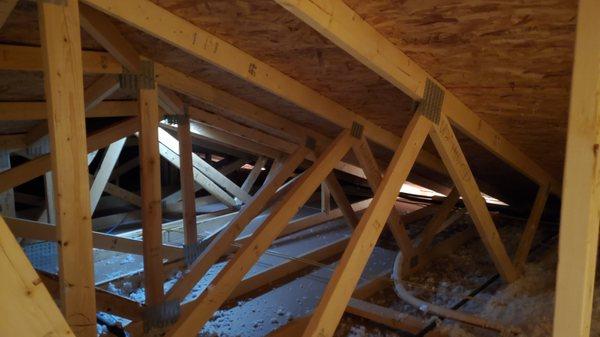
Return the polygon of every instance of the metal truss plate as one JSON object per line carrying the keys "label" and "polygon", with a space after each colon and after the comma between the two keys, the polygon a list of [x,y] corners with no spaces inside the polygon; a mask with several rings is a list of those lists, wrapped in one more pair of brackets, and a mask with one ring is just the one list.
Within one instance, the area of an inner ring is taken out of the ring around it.
{"label": "metal truss plate", "polygon": [[439,124],[441,112],[445,94],[444,90],[430,79],[427,79],[423,98],[419,104],[417,108],[416,112],[421,114],[436,124]]}

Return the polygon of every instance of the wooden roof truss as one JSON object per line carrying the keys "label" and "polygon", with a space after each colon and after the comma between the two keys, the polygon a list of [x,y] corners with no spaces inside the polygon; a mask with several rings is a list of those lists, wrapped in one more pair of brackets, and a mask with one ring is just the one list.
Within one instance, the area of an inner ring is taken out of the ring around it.
{"label": "wooden roof truss", "polygon": [[[63,316],[78,336],[95,336],[95,310],[110,310],[135,321],[127,330],[135,334],[162,327],[168,336],[193,337],[225,302],[246,294],[303,267],[293,261],[245,279],[245,275],[276,238],[342,215],[353,228],[352,236],[307,253],[304,257],[321,260],[341,254],[341,259],[315,311],[308,317],[296,320],[280,331],[293,331],[302,336],[332,336],[345,310],[411,331],[424,322],[408,315],[404,322],[388,319],[361,298],[384,285],[374,281],[371,289],[356,288],[359,277],[386,224],[405,257],[407,272],[416,271],[445,249],[451,249],[478,233],[502,278],[509,283],[515,280],[528,255],[548,194],[561,194],[561,183],[520,151],[340,0],[275,1],[423,106],[432,103],[426,88],[438,88],[441,99],[433,112],[418,108],[401,138],[382,128],[212,34],[147,0],[69,0],[39,2],[43,47],[1,45],[0,69],[45,72],[47,102],[0,102],[0,120],[43,120],[29,132],[0,138],[1,149],[24,148],[49,132],[53,151],[0,173],[0,191],[6,191],[52,170],[58,215],[56,226],[7,216],[6,221],[16,237],[60,242],[61,269],[59,279],[43,274],[42,280],[55,296],[61,296]],[[112,16],[276,95],[342,128],[335,140],[218,89],[138,53],[106,16]],[[540,186],[539,191],[514,261],[509,257],[453,130],[454,126]],[[419,175],[411,171],[415,163],[449,177],[455,185],[420,238],[412,241],[403,225],[407,218],[395,207],[399,189],[406,180]],[[96,288],[92,275],[91,251],[93,247],[144,255],[145,307]],[[114,194],[142,208],[142,241],[92,231],[92,214],[103,192]],[[164,199],[183,201],[184,248],[162,244],[163,230],[175,224],[162,224],[160,156],[180,169],[182,190]],[[243,185],[239,186],[191,150],[193,137],[261,157]],[[140,197],[108,183],[126,138],[134,134],[139,138],[142,187]],[[172,326],[147,318],[170,302],[180,303],[207,270],[229,252],[234,255],[198,299],[181,306],[179,315]],[[476,227],[428,250],[435,235],[446,226],[460,195]],[[374,194],[374,199],[351,205],[333,173],[335,169],[366,179]],[[323,183],[340,208],[303,219],[291,221],[297,211]],[[195,192],[201,187],[215,199],[239,211],[209,219],[197,218]],[[105,100],[121,88],[122,78],[133,75],[137,79],[136,100],[112,101]],[[85,154],[108,147],[90,190]],[[108,52],[80,52],[79,21],[84,30]],[[118,122],[85,136],[85,118],[117,117]],[[395,153],[384,171],[370,149],[369,140]],[[241,231],[267,207],[273,207],[267,218],[252,235],[240,238]],[[185,270],[185,276],[167,293],[162,292],[165,275],[175,269]],[[200,221],[219,221],[215,235],[198,243]],[[266,161],[273,160],[267,179],[254,194],[249,193]],[[84,73],[103,75],[83,92],[78,89]],[[426,138],[430,137],[440,157],[421,149]],[[284,184],[305,161],[311,164],[298,178]],[[159,123],[164,114],[177,115],[179,124]],[[46,329],[62,324],[63,317],[54,313]],[[3,236],[2,245],[14,250],[14,238]],[[215,108],[215,112],[193,106],[194,99]],[[9,2],[0,14],[0,25],[15,2]],[[47,295],[33,299],[54,308]],[[49,22],[65,22],[58,29]],[[177,131],[179,140],[166,131]],[[8,259],[23,260],[17,253]]]}

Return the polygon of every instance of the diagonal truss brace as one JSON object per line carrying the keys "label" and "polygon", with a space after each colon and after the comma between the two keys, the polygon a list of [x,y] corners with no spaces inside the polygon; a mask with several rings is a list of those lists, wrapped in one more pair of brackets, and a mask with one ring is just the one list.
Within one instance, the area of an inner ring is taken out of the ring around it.
{"label": "diagonal truss brace", "polygon": [[291,188],[274,208],[268,217],[257,229],[248,241],[244,244],[194,303],[188,311],[183,313],[180,319],[166,335],[170,337],[181,336],[195,336],[198,332],[235,289],[243,277],[250,269],[278,235],[297,211],[324,180],[348,151],[357,139],[350,135],[349,130],[345,130],[337,137],[314,163]]}
{"label": "diagonal truss brace", "polygon": [[[383,228],[383,224],[393,206],[397,193],[415,162],[417,155],[429,133],[456,186],[445,202],[446,209],[451,209],[458,199],[458,192],[462,195],[476,228],[501,275],[509,282],[513,281],[517,276],[516,270],[508,256],[487,208],[452,129],[445,115],[439,115],[439,124],[435,124],[418,112],[408,125],[401,142],[378,188],[373,201],[361,219],[336,270],[325,291],[320,302],[304,332],[302,337],[332,336],[343,313],[348,302],[379,236]],[[439,226],[435,224],[428,227],[433,234]],[[446,211],[438,216],[441,220],[447,216]]]}
{"label": "diagonal truss brace", "polygon": [[373,201],[361,219],[353,234],[347,247],[305,331],[303,336],[331,336],[334,332],[364,268],[387,219],[394,205],[398,192],[405,181],[414,163],[431,127],[431,122],[420,114],[416,114],[410,122],[385,174],[378,185]]}
{"label": "diagonal truss brace", "polygon": [[500,274],[506,281],[511,282],[517,278],[517,273],[508,255],[486,205],[484,198],[483,198],[456,137],[446,116],[442,114],[439,125],[434,125],[430,133],[431,138],[460,194],[463,198],[465,205],[469,212],[486,248],[490,254],[493,261]]}

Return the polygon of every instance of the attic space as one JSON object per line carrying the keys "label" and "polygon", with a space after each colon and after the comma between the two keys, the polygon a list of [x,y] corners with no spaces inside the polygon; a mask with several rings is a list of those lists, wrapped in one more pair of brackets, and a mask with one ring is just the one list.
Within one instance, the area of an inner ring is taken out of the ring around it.
{"label": "attic space", "polygon": [[600,337],[600,296],[595,282],[600,215],[600,181],[598,147],[600,136],[600,0],[0,0],[0,337]]}

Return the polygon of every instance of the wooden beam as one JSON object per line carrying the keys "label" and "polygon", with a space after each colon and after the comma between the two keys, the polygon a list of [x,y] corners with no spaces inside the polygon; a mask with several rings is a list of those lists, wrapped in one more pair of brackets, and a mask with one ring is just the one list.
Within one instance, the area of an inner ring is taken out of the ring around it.
{"label": "wooden beam", "polygon": [[589,336],[592,311],[600,216],[600,171],[600,163],[598,154],[600,129],[600,106],[598,102],[598,94],[600,86],[600,40],[597,35],[600,28],[600,2],[593,0],[580,0],[578,9],[576,41],[567,137],[566,155],[565,162],[563,199],[561,210],[559,249],[553,334],[554,337],[580,337]]}
{"label": "wooden beam", "polygon": [[338,207],[342,212],[347,223],[352,229],[355,228],[359,221],[357,216],[352,207],[342,187],[336,177],[332,171],[325,180],[326,185]]}
{"label": "wooden beam", "polygon": [[[46,172],[51,170],[51,159],[49,154],[43,155],[11,169],[0,173],[0,192],[19,185],[42,175]],[[87,142],[87,152],[91,152],[107,146],[111,143],[120,138],[130,135],[139,129],[139,118],[131,118],[126,120],[118,122],[101,130],[95,132],[88,137]]]}
{"label": "wooden beam", "polygon": [[[112,75],[103,75],[84,91],[84,105],[87,116],[87,111],[90,111],[101,103],[105,99],[109,97],[119,89],[120,85],[117,77]],[[135,110],[128,111],[127,116],[135,115]]]}
{"label": "wooden beam", "polygon": [[502,277],[508,282],[514,281],[517,277],[517,273],[508,255],[493,221],[487,208],[486,202],[482,196],[472,173],[461,149],[457,139],[447,118],[443,114],[440,118],[439,125],[434,124],[430,134],[433,142],[447,168],[450,175],[457,188],[460,193],[479,234],[495,265]]}
{"label": "wooden beam", "polygon": [[[389,149],[395,149],[400,142],[400,138],[376,125],[358,114],[351,111],[259,60],[191,23],[160,7],[147,0],[133,0],[125,2],[114,0],[84,0],[84,2],[97,9],[126,22],[141,30],[227,71],[299,106],[343,128],[350,128],[353,122],[363,125],[366,136]],[[423,160],[424,165],[431,165],[431,155],[427,153],[428,158]],[[168,86],[163,79],[162,69],[157,69],[162,84]],[[164,24],[156,26],[157,19]],[[174,88],[178,84],[173,84],[172,89],[179,91]],[[442,169],[434,165],[433,169]],[[217,48],[206,47],[219,45]],[[195,41],[204,41],[199,44]]]}
{"label": "wooden beam", "polygon": [[[239,169],[245,164],[247,160],[243,158],[237,159],[232,160],[228,163],[223,166],[217,168],[219,172],[226,176]],[[182,200],[181,195],[181,189],[163,198],[163,204],[170,205],[178,203]],[[194,190],[195,192],[200,190],[202,187],[194,182]],[[211,198],[217,203],[217,199],[212,196],[207,196]]]}
{"label": "wooden beam", "polygon": [[[251,197],[237,185],[197,155],[195,153],[191,153],[192,157],[193,166],[213,182],[221,187],[228,193],[236,197],[245,202]],[[158,130],[158,139],[160,144],[179,156],[179,141],[160,127]]]}
{"label": "wooden beam", "polygon": [[[273,113],[211,86],[194,78],[155,62],[155,68],[160,84],[169,88],[215,107],[253,127],[292,141],[298,144],[304,144],[307,137],[315,138],[318,148],[323,148],[329,143],[330,139],[308,128],[301,126]],[[275,158],[281,155],[278,151],[267,146],[261,145],[242,137],[227,133],[213,127],[192,122],[192,136],[213,143],[217,143],[230,148],[265,156]],[[2,55],[7,57],[6,64],[16,70],[30,70],[35,67],[35,61],[30,61],[26,64],[21,64],[15,58],[19,57],[36,60],[36,48],[5,45],[0,45],[0,52],[7,51]],[[440,173],[446,174],[440,159],[427,152],[423,151],[419,154],[418,162],[428,168]],[[360,174],[361,170],[342,162],[336,168],[355,175]],[[115,60],[105,52],[101,56],[114,62]],[[87,54],[84,51],[84,61]],[[0,60],[1,69],[3,60]]]}
{"label": "wooden beam", "polygon": [[28,130],[25,137],[25,143],[29,146],[33,145],[36,142],[48,134],[48,125],[47,121],[44,121],[37,124],[33,127]]}
{"label": "wooden beam", "polygon": [[75,336],[57,306],[31,265],[29,261],[2,218],[0,216],[0,271],[3,275],[0,290],[0,297],[7,304],[0,306],[0,336],[46,336],[69,337]]}
{"label": "wooden beam", "polygon": [[281,156],[281,152],[253,141],[248,140],[243,138],[215,128],[207,125],[204,125],[191,121],[191,128],[192,136],[203,142],[207,142],[220,145],[224,147],[255,155],[264,156],[271,158],[275,158]]}
{"label": "wooden beam", "polygon": [[[22,120],[45,120],[47,117],[47,108],[45,102],[0,102],[0,120],[11,120],[15,121]],[[137,116],[137,103],[134,101],[103,101],[92,108],[86,111],[86,118],[122,117],[133,116]]]}
{"label": "wooden beam", "polygon": [[133,192],[127,190],[115,184],[108,183],[105,185],[104,192],[105,192],[120,199],[129,203],[133,205],[141,208],[142,204],[142,198],[137,194]]}
{"label": "wooden beam", "polygon": [[111,144],[106,151],[102,162],[94,178],[90,191],[90,196],[91,214],[93,214],[100,199],[108,183],[109,178],[122,150],[127,138],[123,138]]}
{"label": "wooden beam", "polygon": [[[11,217],[5,217],[6,222],[14,235],[18,237],[35,240],[50,241],[57,241],[57,226],[47,223]],[[93,232],[93,247],[100,249],[130,254],[143,255],[142,241],[112,235],[98,232]],[[183,258],[183,250],[179,247],[168,245],[163,245],[164,257],[171,261]]]}
{"label": "wooden beam", "polygon": [[[100,311],[120,316],[132,320],[139,320],[143,318],[142,311],[143,306],[139,303],[129,299],[109,292],[100,288],[96,288],[96,297],[97,311]],[[59,297],[58,279],[53,275],[42,271],[38,271],[39,277],[50,293],[54,297]]]}
{"label": "wooden beam", "polygon": [[[236,204],[233,198],[219,186],[211,180],[197,167],[192,165],[194,181],[212,195],[226,205],[233,206]],[[168,147],[159,141],[159,151],[161,156],[178,168],[180,167],[179,145],[175,143]],[[194,156],[192,156],[192,160],[194,163]]]}
{"label": "wooden beam", "polygon": [[443,111],[456,126],[487,149],[538,184],[546,184],[551,182],[552,188],[555,194],[560,195],[560,181],[552,177],[547,171],[532,160],[465,105],[449,91],[435,81],[435,79],[370,25],[341,0],[274,0],[372,70],[411,97],[416,100],[422,99],[426,80],[431,80],[441,87],[445,93]]}
{"label": "wooden beam", "polygon": [[514,264],[517,270],[521,271],[525,265],[537,230],[549,195],[549,186],[546,185],[539,188],[526,224],[514,257]]}
{"label": "wooden beam", "polygon": [[414,316],[403,313],[396,310],[371,303],[364,300],[360,300],[355,298],[351,298],[346,308],[346,312],[389,327],[393,329],[400,330],[413,334],[417,334],[427,326],[427,322]]}
{"label": "wooden beam", "polygon": [[420,237],[418,245],[416,249],[417,254],[424,253],[429,246],[432,242],[436,234],[440,232],[440,229],[454,208],[460,197],[458,190],[455,187],[446,198],[432,218],[427,224]]}
{"label": "wooden beam", "polygon": [[242,189],[248,193],[250,193],[252,188],[259,176],[266,163],[267,159],[266,157],[261,156],[256,160],[254,165],[252,169],[249,173],[241,187]]}
{"label": "wooden beam", "polygon": [[85,5],[80,5],[81,27],[89,34],[113,56],[116,60],[130,71],[136,73],[140,71],[140,56],[130,43],[125,39],[117,28],[113,24],[107,16]]}
{"label": "wooden beam", "polygon": [[192,310],[182,316],[166,335],[170,337],[191,336],[196,335],[212,315],[216,311],[235,289],[236,286],[277,236],[297,211],[299,207],[307,201],[310,196],[333,169],[336,163],[341,160],[356,140],[351,135],[349,130],[344,130],[311,167],[274,208],[267,218],[257,229],[252,236],[238,251],[195,302]]}
{"label": "wooden beam", "polygon": [[109,179],[109,181],[115,180],[119,179],[122,175],[139,166],[139,158],[140,157],[136,156],[123,163],[122,163],[117,167],[114,169]]}
{"label": "wooden beam", "polygon": [[[353,294],[353,298],[360,299],[364,299],[369,297],[388,286],[389,286],[390,275],[391,271],[387,271],[382,273],[367,281],[356,289]],[[309,315],[295,319],[269,334],[268,337],[277,337],[300,336],[306,327],[312,313],[307,314]],[[352,301],[350,301],[351,306]]]}
{"label": "wooden beam", "polygon": [[291,153],[296,146],[296,144],[254,128],[245,126],[213,113],[208,112],[204,110],[192,107],[190,109],[190,117],[199,123],[211,126],[226,132],[231,133],[242,138],[268,146],[276,150],[286,153]]}
{"label": "wooden beam", "polygon": [[38,8],[44,65],[45,94],[48,105],[48,120],[51,143],[51,159],[56,203],[59,245],[59,268],[62,311],[76,336],[89,337],[96,337],[96,311],[94,284],[94,270],[88,170],[87,163],[84,94],[78,4],[78,0],[67,0],[62,3],[39,1]]}
{"label": "wooden beam", "polygon": [[328,259],[330,259],[341,254],[349,241],[349,237],[344,237],[311,250],[299,256],[294,260],[290,260],[280,264],[271,267],[261,272],[246,278],[236,287],[234,292],[230,295],[229,300],[236,299],[249,294],[254,291],[273,283],[280,279],[287,277],[304,269],[312,266],[305,261],[315,261],[319,262]]}
{"label": "wooden beam", "polygon": [[329,188],[328,188],[326,183],[322,183],[321,186],[320,196],[321,202],[321,212],[328,213],[331,211],[331,194]]}
{"label": "wooden beam", "polygon": [[[142,69],[141,56],[129,42],[125,38],[107,16],[85,5],[81,7],[82,27],[129,71],[133,73],[139,73]],[[159,105],[162,107],[166,104],[169,108],[182,104],[178,97],[164,93],[161,88],[157,88]],[[183,114],[182,108],[175,113],[178,114]]]}
{"label": "wooden beam", "polygon": [[183,209],[183,219],[185,235],[184,236],[184,244],[191,245],[196,243],[198,239],[197,227],[196,223],[195,184],[193,174],[192,151],[192,141],[190,131],[190,123],[188,115],[179,116],[178,125],[179,150],[180,160],[180,180]]}
{"label": "wooden beam", "polygon": [[[300,218],[290,221],[283,231],[279,234],[278,238],[284,237],[308,228],[343,217],[343,212],[338,208],[336,208],[327,213],[322,212]],[[366,199],[352,204],[352,208],[355,213],[361,213],[366,209],[371,202],[372,199]],[[248,234],[237,238],[235,242],[239,245],[250,240],[252,234]]]}
{"label": "wooden beam", "polygon": [[407,275],[412,275],[424,269],[432,261],[438,258],[446,257],[453,252],[459,247],[476,238],[478,234],[474,228],[470,227],[455,234],[434,245],[424,253],[420,254],[418,259],[416,261],[416,265],[408,266],[408,271],[403,274]]}
{"label": "wooden beam", "polygon": [[308,151],[305,147],[301,147],[281,165],[271,179],[266,181],[263,185],[252,198],[225,227],[219,233],[190,267],[185,276],[172,287],[167,296],[169,300],[177,299],[182,300],[193,287],[219,258],[229,251],[230,246],[250,221],[260,214],[276,192],[278,187],[290,176],[302,161]]}
{"label": "wooden beam", "polygon": [[[39,47],[20,46],[8,45],[0,45],[0,69],[9,70],[38,71],[44,71],[42,55]],[[123,69],[121,64],[105,52],[87,51],[82,51],[82,60],[84,73],[97,74],[121,74]]]}
{"label": "wooden beam", "polygon": [[[257,143],[261,144],[263,150],[272,148],[283,153],[292,153],[296,146],[288,140],[295,141],[298,135],[288,135],[284,137],[287,141],[280,138],[278,131],[273,131],[277,127],[287,130],[299,129],[300,135],[315,137],[319,148],[325,146],[330,140],[322,135],[317,133],[312,130],[297,125],[261,108],[254,106],[249,103],[244,104],[241,100],[233,96],[227,102],[232,101],[236,102],[231,108],[240,110],[240,105],[255,111],[258,116],[262,116],[260,122],[269,124],[268,130],[277,136],[271,135],[257,129],[245,126],[224,117],[193,107],[189,108],[190,114],[194,121],[199,123],[212,129],[217,129],[223,132],[229,133],[235,137],[239,137],[234,141],[229,141],[227,145],[242,145],[239,143]],[[349,163],[341,162],[336,165],[336,169],[363,178],[365,177],[361,168]],[[183,81],[189,80],[201,88],[200,92],[203,93],[209,89],[202,89],[206,84],[200,83],[196,80],[172,74],[173,71],[167,70],[166,73],[174,77],[166,82],[174,81],[176,79]],[[428,162],[430,167],[442,165],[428,158],[424,152],[419,155],[423,162]],[[226,97],[230,94],[216,92],[210,92],[215,96],[222,95]],[[306,160],[315,161],[314,154],[309,153]],[[255,121],[249,123],[258,127],[262,126]],[[236,114],[236,118],[246,120],[247,116],[241,117]],[[254,153],[255,149],[245,149]],[[274,158],[275,154],[270,156]],[[414,173],[411,178],[415,177]]]}
{"label": "wooden beam", "polygon": [[[376,192],[380,186],[382,179],[382,172],[374,156],[366,139],[363,137],[360,142],[354,145],[353,152],[357,158],[364,173],[368,183],[373,192]],[[400,210],[394,205],[391,213],[386,223],[398,246],[406,257],[408,260],[413,254],[413,246],[407,231],[403,222]]]}
{"label": "wooden beam", "polygon": [[[164,283],[162,245],[162,221],[161,196],[160,156],[158,146],[158,127],[160,118],[157,92],[153,78],[145,80],[150,81],[149,85],[140,88],[138,97],[140,121],[140,180],[142,203],[142,220],[144,251],[144,280],[147,305],[151,307],[157,305],[163,301],[164,294],[163,287]],[[150,62],[147,67],[154,67]]]}
{"label": "wooden beam", "polygon": [[302,336],[332,336],[350,298],[387,219],[392,209],[399,191],[414,163],[431,127],[431,122],[418,113],[413,118],[405,131],[401,141],[378,187],[372,202],[357,226],[344,253],[313,314]]}
{"label": "wooden beam", "polygon": [[26,138],[26,133],[20,133],[18,134],[0,135],[0,150],[13,150],[25,148],[27,145],[25,138]]}

